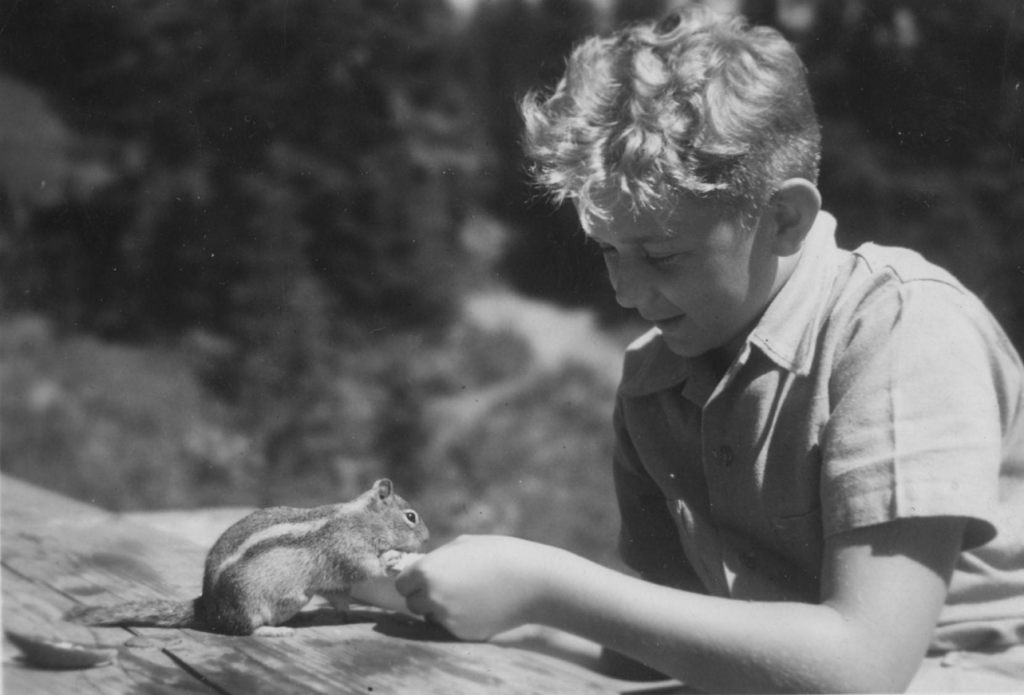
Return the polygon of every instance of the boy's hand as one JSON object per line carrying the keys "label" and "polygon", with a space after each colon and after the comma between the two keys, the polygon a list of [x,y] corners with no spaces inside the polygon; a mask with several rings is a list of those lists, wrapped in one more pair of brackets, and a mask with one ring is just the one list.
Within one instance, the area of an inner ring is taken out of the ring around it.
{"label": "boy's hand", "polygon": [[515,538],[496,536],[463,536],[427,555],[399,575],[395,587],[405,597],[409,609],[442,625],[462,640],[485,640],[499,633],[525,623],[534,622],[543,598],[546,573],[557,560],[559,551],[551,547]]}
{"label": "boy's hand", "polygon": [[419,553],[407,553],[395,550],[389,550],[382,554],[379,559],[384,573],[377,575],[372,575],[368,579],[355,583],[350,589],[351,597],[358,602],[375,606],[396,612],[411,614],[408,608],[404,597],[399,594],[395,587],[396,575],[425,556]]}

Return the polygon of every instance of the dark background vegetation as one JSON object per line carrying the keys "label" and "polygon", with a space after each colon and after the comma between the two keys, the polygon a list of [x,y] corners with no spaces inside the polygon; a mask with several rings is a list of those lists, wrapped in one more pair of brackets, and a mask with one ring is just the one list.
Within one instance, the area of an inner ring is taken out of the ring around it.
{"label": "dark background vegetation", "polygon": [[[553,210],[524,181],[515,101],[528,88],[553,83],[574,40],[619,23],[658,15],[672,2],[625,0],[596,5],[582,0],[484,0],[471,12],[437,0],[16,0],[0,5],[0,286],[3,304],[0,461],[3,471],[114,509],[329,502],[354,495],[385,474],[420,507],[439,540],[464,530],[512,533],[564,546],[609,561],[617,524],[608,473],[610,407],[617,374],[604,360],[540,359],[538,348],[557,336],[513,315],[556,305],[567,323],[591,314],[601,319],[578,345],[618,350],[641,329],[614,306],[599,259],[586,249],[571,210]],[[1024,10],[1018,0],[749,0],[732,2],[755,21],[780,27],[804,56],[824,125],[823,195],[847,248],[868,240],[909,246],[954,272],[992,307],[1019,350],[1024,343]],[[505,307],[507,321],[486,320],[495,306]]]}

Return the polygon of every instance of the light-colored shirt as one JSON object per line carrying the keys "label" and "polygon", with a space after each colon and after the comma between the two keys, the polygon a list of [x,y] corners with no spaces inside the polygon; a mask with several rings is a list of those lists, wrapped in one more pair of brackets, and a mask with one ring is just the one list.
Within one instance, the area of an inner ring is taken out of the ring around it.
{"label": "light-colored shirt", "polygon": [[982,303],[949,274],[911,251],[868,244],[850,253],[835,246],[835,219],[821,212],[791,277],[768,307],[724,377],[718,379],[708,360],[672,354],[656,328],[629,347],[616,403],[614,468],[622,522],[620,548],[624,561],[647,578],[691,590],[740,599],[818,602],[823,539],[849,530],[909,517],[952,516],[967,518],[964,541],[932,647],[937,650],[987,648],[1024,641],[1024,366],[1003,331]]}

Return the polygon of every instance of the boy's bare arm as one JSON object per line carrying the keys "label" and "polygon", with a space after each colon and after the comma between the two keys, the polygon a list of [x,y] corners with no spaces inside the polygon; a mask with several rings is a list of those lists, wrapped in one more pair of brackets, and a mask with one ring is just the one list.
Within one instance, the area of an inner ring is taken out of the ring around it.
{"label": "boy's bare arm", "polygon": [[948,579],[960,548],[963,520],[947,518],[901,520],[841,534],[827,541],[822,581],[823,601],[817,605],[789,602],[746,602],[698,595],[642,582],[558,549],[509,538],[471,537],[433,552],[398,581],[413,610],[429,614],[464,639],[483,639],[521,623],[540,623],[572,632],[634,657],[699,689],[735,692],[799,691],[803,692],[901,690],[910,682],[925,652],[944,601]]}

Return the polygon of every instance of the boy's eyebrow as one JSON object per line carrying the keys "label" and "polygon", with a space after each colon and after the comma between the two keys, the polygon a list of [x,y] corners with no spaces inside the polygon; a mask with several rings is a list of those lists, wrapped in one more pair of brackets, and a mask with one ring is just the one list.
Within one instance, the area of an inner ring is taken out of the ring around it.
{"label": "boy's eyebrow", "polygon": [[[646,234],[622,240],[625,244],[638,245],[665,244],[684,241],[681,237],[662,234]],[[599,244],[606,244],[607,242],[595,237],[592,233],[587,233],[585,237]]]}
{"label": "boy's eyebrow", "polygon": [[645,244],[662,244],[683,241],[682,237],[664,234],[658,235],[652,234],[643,236],[631,241],[630,243]]}

